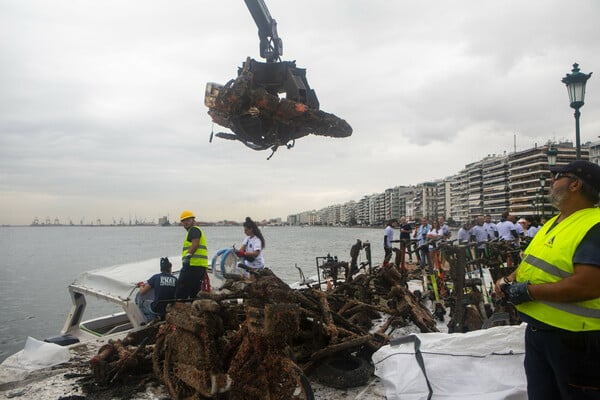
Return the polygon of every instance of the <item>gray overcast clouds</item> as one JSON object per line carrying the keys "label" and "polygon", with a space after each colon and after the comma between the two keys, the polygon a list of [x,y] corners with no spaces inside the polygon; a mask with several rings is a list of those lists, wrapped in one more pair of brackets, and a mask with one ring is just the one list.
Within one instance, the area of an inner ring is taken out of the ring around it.
{"label": "gray overcast clouds", "polygon": [[581,110],[582,142],[597,140],[600,130],[600,1],[585,0],[574,3],[555,0],[509,1],[315,1],[265,0],[284,43],[283,60],[296,60],[299,67],[307,68],[308,83],[316,90],[322,109],[347,120],[355,130],[351,137],[342,139],[309,136],[297,141],[293,150],[282,148],[267,162],[269,151],[255,152],[237,142],[215,139],[209,144],[212,123],[203,102],[205,83],[231,80],[247,56],[259,59],[257,29],[243,0],[193,1],[0,0],[0,224],[28,224],[36,217],[74,223],[134,217],[152,221],[165,214],[176,220],[182,208],[192,209],[200,220],[284,217],[288,214],[352,200],[397,185],[413,184],[450,175],[488,154],[508,151],[523,149],[552,140],[574,140],[574,117],[562,79],[576,61],[584,73],[595,72],[588,82],[586,104]]}

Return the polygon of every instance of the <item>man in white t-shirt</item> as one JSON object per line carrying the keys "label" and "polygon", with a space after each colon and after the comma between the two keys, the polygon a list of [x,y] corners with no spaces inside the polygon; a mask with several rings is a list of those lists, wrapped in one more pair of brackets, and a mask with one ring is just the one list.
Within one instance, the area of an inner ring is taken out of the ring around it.
{"label": "man in white t-shirt", "polygon": [[487,214],[484,218],[484,224],[483,226],[488,236],[488,240],[492,240],[498,237],[498,232],[496,224],[492,222],[491,217],[491,215]]}
{"label": "man in white t-shirt", "polygon": [[393,238],[394,234],[394,229],[398,227],[398,219],[391,219],[387,224],[386,228],[384,230],[384,251],[385,255],[383,266],[389,266],[389,261],[391,257],[392,253],[392,242],[394,242]]}

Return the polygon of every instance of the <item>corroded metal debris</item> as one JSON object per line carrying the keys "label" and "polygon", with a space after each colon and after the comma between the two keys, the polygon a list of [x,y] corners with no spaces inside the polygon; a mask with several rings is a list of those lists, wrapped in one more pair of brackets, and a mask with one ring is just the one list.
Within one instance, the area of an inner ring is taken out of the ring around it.
{"label": "corroded metal debris", "polygon": [[[408,291],[408,281],[426,277],[419,268],[407,267],[397,252],[395,262],[386,267],[371,268],[370,263],[357,265],[356,255],[364,245],[358,241],[353,247],[351,264],[327,256],[320,267],[326,282],[301,289],[292,289],[268,268],[252,272],[252,279],[230,278],[220,290],[198,293],[197,299],[190,303],[175,303],[168,305],[166,321],[151,324],[145,329],[102,347],[90,363],[96,381],[101,384],[116,383],[135,374],[153,372],[154,377],[165,385],[173,399],[281,400],[313,398],[308,376],[331,377],[329,385],[363,385],[372,373],[371,355],[383,345],[387,344],[396,329],[412,324],[422,332],[438,332],[435,317],[443,321],[446,307],[451,309],[448,327],[451,332],[463,332],[480,329],[489,311],[484,303],[478,279],[465,279],[465,271],[478,268],[477,263],[484,263],[497,274],[505,274],[503,250],[490,250],[491,258],[466,261],[465,246],[439,245],[443,267],[449,274],[440,274],[438,284],[445,289],[446,297],[436,301],[433,315],[422,300],[433,295],[430,289],[423,293]],[[347,371],[336,369],[336,365],[355,365],[363,371],[343,376]],[[503,310],[501,305],[495,304],[496,310]],[[359,274],[351,274],[358,266]]]}
{"label": "corroded metal debris", "polygon": [[[312,395],[307,376],[321,365],[333,359],[353,354],[368,363],[373,352],[388,342],[390,330],[413,322],[424,332],[437,331],[432,315],[403,284],[401,275],[395,268],[377,269],[373,274],[358,274],[351,283],[338,282],[329,292],[311,288],[293,290],[268,268],[253,273],[253,280],[228,280],[222,290],[198,293],[199,299],[190,303],[169,304],[166,320],[157,326],[151,325],[144,340],[128,338],[105,345],[91,361],[92,369],[98,382],[113,383],[133,373],[144,363],[145,369],[152,368],[155,377],[164,383],[173,399],[193,398],[240,399],[307,399]],[[381,327],[372,333],[373,320],[384,320]]]}
{"label": "corroded metal debris", "polygon": [[[223,85],[212,83],[207,84],[205,96],[205,104],[209,109],[208,113],[215,123],[229,129],[234,133],[219,132],[215,136],[226,139],[238,140],[254,150],[265,150],[270,148],[274,152],[280,146],[293,147],[295,140],[310,134],[334,137],[346,137],[352,135],[352,129],[346,121],[332,114],[319,110],[319,105],[313,90],[309,88],[305,76],[305,70],[296,67],[295,62],[264,63],[248,58],[238,72],[238,77]],[[280,98],[278,93],[285,93],[286,97]]]}

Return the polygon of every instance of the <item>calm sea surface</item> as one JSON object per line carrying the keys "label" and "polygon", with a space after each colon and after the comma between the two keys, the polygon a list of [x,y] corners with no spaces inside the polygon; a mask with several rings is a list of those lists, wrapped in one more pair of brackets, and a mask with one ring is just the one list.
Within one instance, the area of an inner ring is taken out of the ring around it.
{"label": "calm sea surface", "polygon": [[[66,287],[82,272],[96,268],[166,256],[174,256],[179,253],[185,232],[182,227],[43,227],[0,227],[0,362],[23,347],[28,335],[40,339],[58,334],[62,328],[71,303]],[[379,264],[383,258],[383,229],[340,228],[326,227],[264,227],[262,231],[266,241],[264,253],[266,267],[270,268],[284,281],[291,283],[300,279],[295,265],[301,267],[307,276],[316,274],[315,258],[330,254],[345,262],[350,260],[350,247],[358,240],[372,242],[373,264]],[[210,258],[219,249],[235,245],[239,248],[244,237],[242,227],[203,227],[207,240]]]}

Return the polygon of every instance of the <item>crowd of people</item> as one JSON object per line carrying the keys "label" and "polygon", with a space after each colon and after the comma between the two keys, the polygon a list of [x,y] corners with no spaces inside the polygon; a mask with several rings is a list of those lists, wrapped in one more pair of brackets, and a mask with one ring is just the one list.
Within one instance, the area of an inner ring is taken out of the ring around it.
{"label": "crowd of people", "polygon": [[[522,258],[514,260],[517,267],[513,273],[496,281],[494,289],[496,295],[515,306],[522,321],[526,322],[524,367],[527,380],[528,399],[532,400],[587,399],[600,399],[600,207],[600,166],[587,161],[578,160],[566,165],[551,168],[552,175],[551,200],[559,213],[547,221],[516,217],[508,212],[503,213],[500,221],[493,223],[490,215],[479,215],[476,220],[464,223],[458,233],[458,243],[471,244],[476,248],[478,257],[483,256],[486,243],[496,240],[506,241],[516,248],[522,249]],[[425,216],[413,229],[400,228],[404,235],[401,243],[408,240],[407,234],[411,231],[410,240],[417,241],[422,268],[429,259],[428,254],[435,241],[445,237],[443,217],[430,223]],[[383,246],[395,241],[387,228]]]}
{"label": "crowd of people", "polygon": [[[473,256],[477,258],[484,257],[486,245],[491,241],[504,241],[517,248],[524,248],[540,229],[546,220],[545,218],[525,217],[517,218],[508,212],[504,212],[497,223],[493,222],[491,215],[480,215],[471,221],[464,222],[459,229],[457,238],[452,238],[451,242],[456,242],[461,245],[473,245],[475,252]],[[400,249],[412,263],[414,253],[418,253],[419,266],[423,267],[431,265],[429,254],[439,241],[447,241],[451,239],[451,231],[444,216],[440,215],[430,223],[428,217],[423,217],[414,225],[407,221],[406,216],[401,217],[400,222],[396,219],[389,220],[384,231],[384,266],[388,266],[392,251],[392,243],[400,243]],[[399,240],[394,240],[394,229],[400,229]]]}

